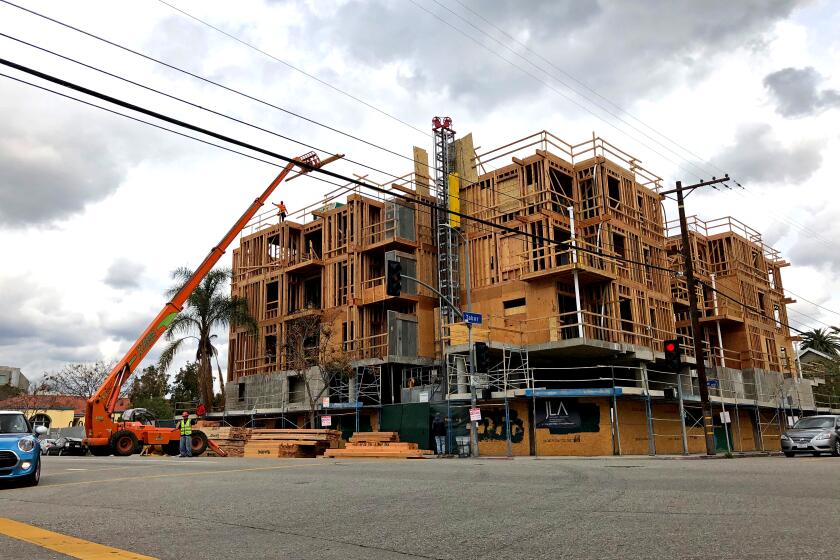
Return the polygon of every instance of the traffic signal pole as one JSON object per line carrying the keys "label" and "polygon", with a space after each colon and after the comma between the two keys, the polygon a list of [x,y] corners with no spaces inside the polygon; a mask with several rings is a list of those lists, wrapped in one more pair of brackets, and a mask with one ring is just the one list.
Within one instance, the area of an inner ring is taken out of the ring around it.
{"label": "traffic signal pole", "polygon": [[[472,333],[471,329],[472,325],[468,323],[468,328],[470,360],[470,368],[471,408],[477,407],[477,391],[474,378],[475,374],[475,353],[474,346],[472,342]],[[425,287],[437,295],[463,320],[463,312],[459,309],[437,289],[415,278],[401,273],[401,277],[419,284]],[[478,457],[477,426],[477,422],[471,421],[472,428],[470,439],[472,457]],[[471,302],[468,302],[469,309]]]}
{"label": "traffic signal pole", "polygon": [[705,436],[706,450],[707,455],[713,456],[717,453],[714,438],[714,427],[707,383],[703,345],[703,340],[699,317],[699,313],[696,290],[697,283],[695,278],[684,201],[683,187],[681,181],[677,181],[675,190],[677,197],[682,245],[682,253],[687,284],[690,313],[699,390],[703,417],[702,422]]}

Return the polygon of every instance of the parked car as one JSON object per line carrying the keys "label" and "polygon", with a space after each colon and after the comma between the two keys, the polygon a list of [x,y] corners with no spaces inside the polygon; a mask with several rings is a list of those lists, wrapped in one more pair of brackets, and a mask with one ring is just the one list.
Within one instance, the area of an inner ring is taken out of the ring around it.
{"label": "parked car", "polygon": [[[84,455],[88,452],[86,446],[84,446],[81,438],[76,438],[65,436],[59,436],[56,440],[51,440],[51,443],[47,446],[46,451],[42,451],[42,454],[51,455]],[[46,440],[41,442],[43,448]]]}
{"label": "parked car", "polygon": [[35,485],[39,483],[41,470],[40,445],[37,436],[46,434],[48,430],[41,425],[33,430],[25,416],[19,411],[0,411],[0,480],[16,480],[28,485]]}
{"label": "parked car", "polygon": [[783,453],[788,457],[792,457],[798,453],[809,453],[816,455],[823,453],[830,453],[835,456],[840,456],[840,415],[821,415],[801,418],[792,428],[784,432],[781,436],[781,444]]}
{"label": "parked car", "polygon": [[49,451],[56,445],[56,440],[50,438],[40,439],[40,445],[41,455],[50,455]]}

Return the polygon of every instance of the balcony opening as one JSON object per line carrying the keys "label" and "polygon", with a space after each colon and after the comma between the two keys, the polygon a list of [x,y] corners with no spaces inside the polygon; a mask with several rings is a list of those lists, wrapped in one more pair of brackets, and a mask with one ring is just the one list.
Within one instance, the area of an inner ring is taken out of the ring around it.
{"label": "balcony opening", "polygon": [[634,328],[633,327],[632,300],[620,297],[619,302],[619,308],[622,330],[626,332],[633,332]]}
{"label": "balcony opening", "polygon": [[594,182],[591,177],[580,182],[582,218],[587,219],[594,217],[598,214],[596,196],[597,194]]}
{"label": "balcony opening", "polygon": [[265,364],[275,364],[277,355],[277,335],[268,335],[264,337],[265,351]]}
{"label": "balcony opening", "polygon": [[613,250],[619,258],[621,260],[617,263],[620,267],[626,264],[620,261],[626,258],[625,239],[623,235],[616,233],[612,233],[612,240]]}
{"label": "balcony opening", "polygon": [[321,274],[305,279],[303,288],[304,304],[305,309],[321,309]]}
{"label": "balcony opening", "polygon": [[555,245],[555,266],[562,266],[570,264],[571,262],[570,244],[568,243],[571,239],[571,234],[570,232],[558,227],[553,227],[553,238]]}
{"label": "balcony opening", "polygon": [[576,301],[573,294],[564,292],[558,292],[557,296],[557,300],[559,316],[559,323],[561,339],[570,339],[578,336],[577,321],[577,314]]}
{"label": "balcony opening", "polygon": [[320,259],[322,254],[322,233],[320,229],[309,233],[304,236],[304,247],[306,259]]}
{"label": "balcony opening", "polygon": [[272,282],[266,282],[266,311],[273,311],[277,310],[279,303],[279,284],[277,280]]}
{"label": "balcony opening", "polygon": [[620,182],[618,179],[611,176],[607,176],[608,195],[610,207],[614,208],[618,208],[620,204]]}
{"label": "balcony opening", "polygon": [[291,277],[288,284],[288,299],[287,297],[288,305],[288,309],[287,313],[291,314],[300,310],[300,303],[299,299],[300,293],[300,288],[299,281]]}
{"label": "balcony opening", "polygon": [[281,258],[281,248],[279,238],[279,234],[275,234],[269,236],[267,240],[268,246],[268,255],[270,260],[277,260]]}

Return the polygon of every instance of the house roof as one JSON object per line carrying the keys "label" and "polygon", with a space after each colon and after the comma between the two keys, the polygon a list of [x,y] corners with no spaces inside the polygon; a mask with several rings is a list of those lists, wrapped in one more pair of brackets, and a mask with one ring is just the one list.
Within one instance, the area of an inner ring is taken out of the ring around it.
{"label": "house roof", "polygon": [[[34,410],[32,409],[45,410],[73,410],[75,414],[84,414],[87,399],[68,395],[58,395],[45,394],[41,395],[21,395],[9,398],[0,402],[0,409]],[[131,407],[130,399],[122,398],[117,401],[115,408],[115,412],[121,412]]]}
{"label": "house roof", "polygon": [[801,359],[801,357],[806,354],[811,353],[828,360],[832,360],[832,361],[836,359],[836,357],[809,347],[803,349],[799,351],[798,355]]}

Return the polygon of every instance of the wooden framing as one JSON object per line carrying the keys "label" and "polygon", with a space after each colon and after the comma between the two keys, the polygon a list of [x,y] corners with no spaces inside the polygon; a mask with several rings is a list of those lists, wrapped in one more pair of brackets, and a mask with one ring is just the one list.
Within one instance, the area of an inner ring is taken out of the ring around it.
{"label": "wooden framing", "polygon": [[[311,211],[312,221],[303,224],[291,221],[271,223],[262,218],[260,226],[241,238],[240,247],[233,251],[233,272],[232,293],[247,300],[251,312],[259,324],[259,334],[255,336],[240,328],[231,328],[229,355],[228,382],[244,375],[279,372],[287,368],[284,346],[288,324],[298,318],[313,314],[331,318],[335,342],[355,360],[386,359],[393,353],[388,332],[389,311],[420,318],[431,325],[435,299],[413,292],[394,299],[385,295],[384,284],[386,254],[396,254],[416,263],[416,273],[420,279],[432,284],[434,276],[431,225],[428,212],[418,212],[414,205],[392,200],[381,200],[351,192],[344,203],[334,203]],[[431,333],[417,337],[416,357],[434,358],[434,342]]]}
{"label": "wooden framing", "polygon": [[[705,339],[711,351],[709,360],[715,365],[740,369],[757,368],[797,375],[792,338],[789,330],[786,303],[780,270],[790,264],[780,258],[778,251],[764,244],[759,233],[731,217],[705,221],[693,216],[688,218],[692,253],[697,276],[706,286],[697,290]],[[674,301],[678,329],[682,332],[690,333],[684,280],[673,276],[672,283],[674,292],[681,295]],[[682,265],[679,225],[676,221],[667,223],[667,246],[673,268],[678,271]],[[709,288],[713,283],[720,294]],[[719,341],[717,333],[718,325],[721,333]]]}

